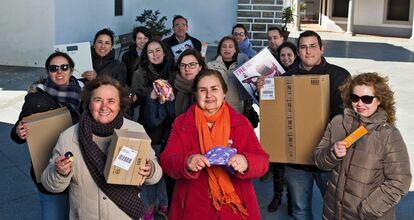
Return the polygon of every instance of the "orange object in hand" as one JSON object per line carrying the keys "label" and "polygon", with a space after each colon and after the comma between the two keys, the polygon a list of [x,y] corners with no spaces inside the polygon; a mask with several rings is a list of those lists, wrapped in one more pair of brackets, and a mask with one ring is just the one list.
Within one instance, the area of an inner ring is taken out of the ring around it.
{"label": "orange object in hand", "polygon": [[367,130],[363,125],[361,125],[354,131],[344,139],[342,141],[346,142],[347,143],[346,146],[347,149],[360,138],[366,134],[367,134],[368,131]]}

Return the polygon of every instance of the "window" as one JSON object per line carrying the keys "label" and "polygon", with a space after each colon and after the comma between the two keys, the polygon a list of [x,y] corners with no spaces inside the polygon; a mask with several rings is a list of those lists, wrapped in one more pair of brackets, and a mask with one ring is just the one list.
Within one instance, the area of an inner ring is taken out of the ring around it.
{"label": "window", "polygon": [[115,16],[122,16],[123,14],[123,0],[115,0]]}
{"label": "window", "polygon": [[348,16],[348,8],[349,0],[332,0],[333,5],[332,16],[333,17],[340,17],[347,18]]}
{"label": "window", "polygon": [[387,20],[404,21],[409,21],[410,4],[410,0],[388,0],[387,5]]}

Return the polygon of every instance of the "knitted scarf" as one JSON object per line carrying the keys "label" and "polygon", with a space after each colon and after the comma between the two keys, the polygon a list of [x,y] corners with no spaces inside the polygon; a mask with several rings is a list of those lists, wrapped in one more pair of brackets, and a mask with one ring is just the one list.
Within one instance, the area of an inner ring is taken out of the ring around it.
{"label": "knitted scarf", "polygon": [[51,77],[47,77],[45,84],[43,86],[44,90],[50,95],[59,103],[63,104],[64,105],[70,105],[75,109],[79,109],[81,98],[80,96],[81,88],[76,78],[72,76],[71,76],[69,80],[69,85],[65,86],[60,86],[55,84],[50,78]]}
{"label": "knitted scarf", "polygon": [[80,148],[84,159],[89,171],[95,182],[102,191],[122,210],[133,219],[140,219],[143,215],[144,205],[139,196],[140,189],[136,186],[118,185],[107,184],[103,173],[107,157],[100,149],[98,145],[94,142],[92,138],[94,134],[98,136],[105,137],[112,135],[115,129],[121,128],[123,121],[122,114],[118,114],[114,120],[107,124],[100,124],[93,119],[89,111],[84,111],[80,119],[79,126],[79,136]]}
{"label": "knitted scarf", "polygon": [[176,96],[175,105],[175,109],[176,115],[179,115],[184,112],[187,111],[188,107],[194,102],[194,96],[192,95],[192,91],[191,91],[193,83],[193,80],[187,80],[183,78],[180,74],[177,74],[175,80],[175,87],[176,87],[178,91]]}
{"label": "knitted scarf", "polygon": [[253,47],[248,38],[246,38],[246,39],[240,42],[239,41],[239,46],[240,52],[245,54],[248,55],[249,58],[254,57],[252,56],[256,55],[255,50],[254,52]]}
{"label": "knitted scarf", "polygon": [[[217,146],[227,146],[230,135],[230,116],[228,106],[225,101],[218,111],[213,115],[209,116],[205,115],[202,109],[197,104],[195,110],[195,117],[199,138],[199,142],[201,153],[204,154],[214,147]],[[239,212],[243,219],[248,215],[246,208],[243,205],[235,190],[231,180],[225,169],[221,166],[212,166],[207,169],[209,189],[214,207],[218,210],[220,210],[222,205],[227,205],[231,207],[235,213]],[[214,123],[212,129],[208,128],[208,123]]]}

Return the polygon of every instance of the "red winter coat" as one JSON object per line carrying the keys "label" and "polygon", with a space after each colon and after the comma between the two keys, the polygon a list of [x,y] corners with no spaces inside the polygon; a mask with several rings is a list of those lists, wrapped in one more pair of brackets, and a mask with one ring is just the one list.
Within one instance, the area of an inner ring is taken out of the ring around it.
{"label": "red winter coat", "polygon": [[[201,154],[198,139],[198,135],[195,123],[195,104],[189,110],[181,115],[175,120],[166,148],[160,158],[161,165],[165,173],[175,179],[176,183],[168,217],[171,220],[183,220],[188,219],[195,220],[209,220],[224,219],[228,220],[237,219],[242,219],[239,213],[234,213],[229,206],[223,205],[220,211],[216,210],[213,205],[209,194],[208,177],[206,170],[191,174],[187,172],[186,163],[187,158],[192,154]],[[262,176],[267,172],[269,163],[268,156],[262,148],[256,136],[252,127],[246,118],[229,106],[231,129],[230,138],[233,142],[232,147],[237,148],[237,153],[244,155],[248,162],[248,168],[244,175],[238,174],[229,174],[236,192],[241,200],[248,213],[247,219],[260,219],[260,211],[251,179]]]}

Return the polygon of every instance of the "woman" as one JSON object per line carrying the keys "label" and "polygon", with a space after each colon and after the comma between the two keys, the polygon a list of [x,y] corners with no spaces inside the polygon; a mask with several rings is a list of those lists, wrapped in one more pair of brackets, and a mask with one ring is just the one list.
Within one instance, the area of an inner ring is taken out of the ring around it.
{"label": "woman", "polygon": [[[123,117],[123,111],[128,105],[128,92],[119,82],[108,76],[98,77],[87,84],[82,93],[83,106],[85,110],[81,116],[79,123],[64,131],[59,138],[47,167],[42,174],[42,183],[46,189],[52,192],[60,192],[69,187],[70,207],[70,219],[138,219],[143,216],[144,208],[139,196],[140,187],[136,186],[127,186],[107,184],[103,172],[106,160],[106,156],[114,129],[126,129],[130,131],[143,131],[140,125]],[[154,184],[158,182],[162,174],[162,170],[157,161],[154,151],[150,150],[149,156],[144,167],[138,172],[145,177],[140,184]],[[64,154],[68,151],[72,152],[75,158],[74,162],[66,159]]]}
{"label": "woman", "polygon": [[[405,143],[399,131],[395,126],[395,104],[393,93],[387,83],[387,79],[375,73],[364,73],[351,78],[341,89],[342,98],[346,107],[343,115],[335,116],[328,126],[322,139],[314,154],[315,163],[320,169],[332,170],[331,175],[324,198],[324,206],[323,219],[385,219],[390,220],[395,219],[395,206],[401,198],[409,189],[411,180],[410,163]],[[342,140],[361,125],[368,129],[368,133],[349,146]]]}
{"label": "woman", "polygon": [[126,53],[124,53],[122,57],[122,61],[125,65],[127,69],[127,76],[126,81],[128,86],[131,86],[133,72],[134,73],[138,68],[141,60],[143,48],[148,41],[150,37],[150,34],[147,28],[142,26],[141,26],[134,28],[133,35],[133,37],[135,44],[131,45]]}
{"label": "woman", "polygon": [[237,40],[240,50],[240,52],[246,54],[250,59],[258,53],[254,50],[252,45],[247,36],[248,34],[247,30],[243,24],[236,24],[232,29],[232,33],[233,37]]}
{"label": "woman", "polygon": [[95,79],[99,75],[108,75],[119,81],[122,85],[126,85],[127,70],[125,66],[122,62],[115,59],[115,50],[113,49],[114,39],[114,32],[106,28],[99,31],[95,34],[94,43],[93,47],[91,47],[93,70],[87,71],[82,74],[86,82]]}
{"label": "woman", "polygon": [[[146,101],[149,97],[153,89],[153,82],[158,79],[168,80],[171,85],[174,78],[172,71],[174,63],[171,53],[167,53],[168,49],[164,43],[157,39],[152,39],[144,46],[142,61],[138,69],[133,75],[132,90],[136,93],[138,102],[140,103],[140,108],[138,121],[143,124],[145,129],[151,140],[151,144],[157,155],[161,152],[161,148],[166,139],[165,136],[169,131],[171,124],[168,120],[164,120],[156,126],[151,126],[145,122],[146,112]],[[145,219],[152,219],[152,218],[157,210],[160,214],[166,215],[166,212],[168,203],[165,182],[162,178],[158,184],[151,186],[146,186],[143,188],[142,197],[146,206]],[[156,203],[158,199],[158,206]]]}
{"label": "woman", "polygon": [[216,70],[220,72],[225,80],[229,90],[226,96],[226,102],[236,109],[239,113],[243,113],[244,109],[244,104],[243,100],[247,99],[248,97],[242,85],[233,73],[234,70],[248,60],[245,54],[240,53],[238,45],[236,39],[230,36],[226,36],[221,39],[218,46],[217,50],[217,54],[214,60],[208,63],[208,68]]}
{"label": "woman", "polygon": [[[223,78],[219,72],[214,70],[205,70],[197,75],[194,80],[193,91],[196,96],[197,104],[192,105],[186,112],[176,118],[166,148],[161,156],[160,162],[166,174],[176,179],[176,183],[168,218],[172,220],[179,219],[260,219],[260,212],[251,179],[262,176],[268,169],[268,155],[263,151],[253,130],[247,119],[233,109],[224,99],[227,88]],[[237,154],[230,158],[227,164],[233,172],[227,172],[225,167],[212,165],[204,154],[215,146],[231,147],[237,149]]]}
{"label": "woman", "polygon": [[300,58],[297,55],[297,49],[295,45],[289,42],[284,42],[278,47],[277,52],[278,56],[278,60],[286,72],[287,71],[291,69],[292,69],[298,65],[299,63]]}
{"label": "woman", "polygon": [[[169,125],[168,129],[165,133],[162,149],[164,149],[166,141],[170,133],[170,127],[176,116],[185,112],[191,105],[195,103],[195,98],[192,89],[194,79],[199,72],[207,69],[204,59],[196,49],[186,49],[179,57],[177,61],[177,73],[173,85],[176,91],[175,98],[173,101],[160,104],[157,100],[158,98],[153,90],[149,99],[147,99],[145,111],[145,121],[148,126],[153,127],[159,126],[161,124],[166,121]],[[171,202],[175,181],[171,178],[167,176],[164,176],[167,190],[168,201]]]}
{"label": "woman", "polygon": [[[25,143],[30,134],[28,127],[24,122],[23,118],[32,114],[44,112],[65,106],[70,110],[73,122],[76,123],[78,120],[80,108],[80,93],[82,84],[75,79],[72,75],[74,68],[74,63],[70,56],[65,53],[59,52],[55,52],[48,57],[45,63],[45,67],[47,71],[47,78],[33,84],[25,97],[25,101],[18,119],[14,127],[12,128],[10,136],[16,143],[20,144]],[[66,190],[62,190],[63,192],[56,194],[48,192],[41,184],[36,182],[34,171],[32,166],[31,171],[31,176],[39,191],[42,219],[68,219],[69,207],[68,194]]]}

